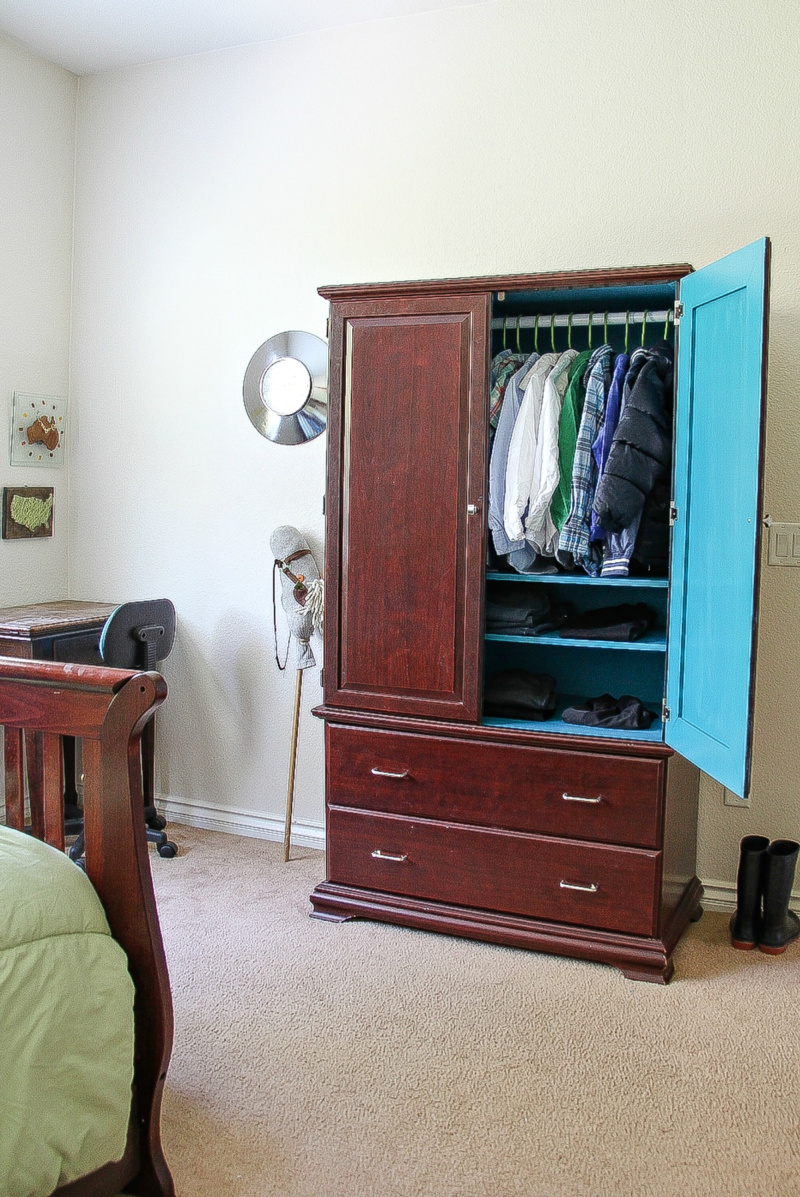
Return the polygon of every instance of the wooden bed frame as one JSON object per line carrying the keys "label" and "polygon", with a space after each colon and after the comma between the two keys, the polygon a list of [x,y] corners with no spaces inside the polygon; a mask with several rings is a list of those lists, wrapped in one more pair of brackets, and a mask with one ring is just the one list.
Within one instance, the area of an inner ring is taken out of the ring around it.
{"label": "wooden bed frame", "polygon": [[0,724],[5,728],[5,794],[7,826],[25,829],[25,759],[33,753],[41,764],[42,792],[30,794],[31,833],[59,849],[64,850],[64,805],[62,736],[81,738],[84,800],[85,867],[105,909],[112,934],[126,952],[136,992],[134,1011],[135,1035],[134,1077],[128,1143],[123,1158],[56,1190],[54,1197],[115,1197],[122,1192],[148,1197],[174,1197],[174,1184],[163,1153],[160,1136],[160,1107],[173,1036],[171,993],[152,882],[144,824],[140,743],[142,729],[166,697],[168,687],[159,673],[0,658]]}

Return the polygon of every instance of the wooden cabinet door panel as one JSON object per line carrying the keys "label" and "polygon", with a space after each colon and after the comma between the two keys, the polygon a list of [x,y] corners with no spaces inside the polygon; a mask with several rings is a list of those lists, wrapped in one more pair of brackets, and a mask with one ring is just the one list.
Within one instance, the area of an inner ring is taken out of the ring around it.
{"label": "wooden cabinet door panel", "polygon": [[329,585],[326,623],[326,702],[332,705],[469,720],[478,718],[486,434],[486,354],[487,296],[333,304],[331,338],[331,459],[326,574]]}

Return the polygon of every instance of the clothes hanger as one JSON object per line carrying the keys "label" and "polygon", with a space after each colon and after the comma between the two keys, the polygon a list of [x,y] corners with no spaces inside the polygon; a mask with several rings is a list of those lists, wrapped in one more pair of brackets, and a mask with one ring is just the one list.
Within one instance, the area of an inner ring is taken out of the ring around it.
{"label": "clothes hanger", "polygon": [[538,352],[538,346],[539,324],[540,315],[538,312],[535,317],[534,338],[534,349],[537,354]]}
{"label": "clothes hanger", "polygon": [[518,314],[516,322],[516,347],[518,355],[521,351],[520,336],[520,317]]}
{"label": "clothes hanger", "polygon": [[551,314],[550,332],[551,342],[551,350],[554,354],[556,352],[555,348],[554,331],[554,314]]}
{"label": "clothes hanger", "polygon": [[607,310],[604,314],[604,343],[608,345],[608,313]]}
{"label": "clothes hanger", "polygon": [[591,350],[592,348],[593,330],[593,313],[590,312],[588,315],[588,349]]}
{"label": "clothes hanger", "polygon": [[507,347],[507,318],[505,315],[503,318],[503,349],[505,350]]}
{"label": "clothes hanger", "polygon": [[573,313],[570,312],[568,322],[568,349],[571,350],[572,348],[572,335]]}
{"label": "clothes hanger", "polygon": [[642,325],[641,340],[641,347],[645,347],[645,340],[646,322],[648,313],[646,309],[643,313]]}
{"label": "clothes hanger", "polygon": [[667,310],[665,321],[664,330],[664,341],[667,342],[669,335],[669,310]]}
{"label": "clothes hanger", "polygon": [[625,353],[628,354],[629,348],[629,318],[630,314],[629,311],[626,311],[625,328],[625,339],[624,343]]}

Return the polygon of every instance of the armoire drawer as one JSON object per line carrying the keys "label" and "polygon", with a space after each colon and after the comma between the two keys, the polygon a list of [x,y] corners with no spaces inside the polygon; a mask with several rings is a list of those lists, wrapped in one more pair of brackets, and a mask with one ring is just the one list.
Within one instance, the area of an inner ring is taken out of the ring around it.
{"label": "armoire drawer", "polygon": [[327,729],[327,799],[332,804],[420,818],[438,819],[517,831],[651,848],[660,848],[663,762],[646,758],[473,741],[400,732],[390,732],[328,724]]}
{"label": "armoire drawer", "polygon": [[657,892],[660,881],[660,853],[491,830],[429,820],[419,820],[329,807],[328,874],[330,882],[582,926],[652,936],[656,926]]}

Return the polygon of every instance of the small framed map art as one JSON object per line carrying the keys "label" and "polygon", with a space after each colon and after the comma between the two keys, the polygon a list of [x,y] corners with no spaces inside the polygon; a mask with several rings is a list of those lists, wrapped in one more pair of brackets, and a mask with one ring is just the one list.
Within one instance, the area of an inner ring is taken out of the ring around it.
{"label": "small framed map art", "polygon": [[67,399],[15,392],[12,399],[10,465],[49,466],[62,466],[64,462],[64,443],[66,432]]}
{"label": "small framed map art", "polygon": [[2,494],[2,539],[10,540],[53,537],[53,521],[54,487],[4,487]]}

